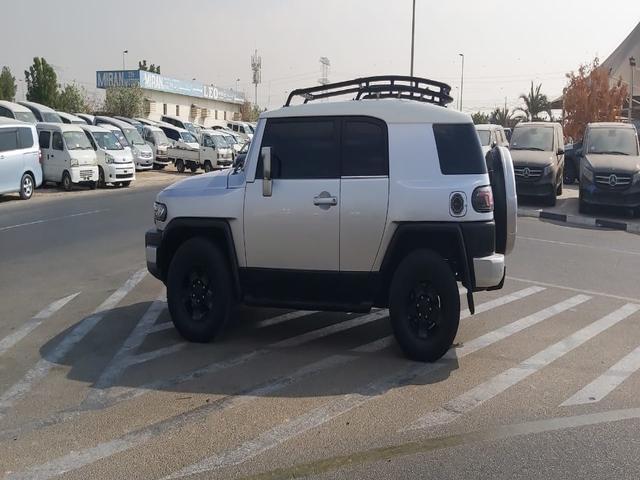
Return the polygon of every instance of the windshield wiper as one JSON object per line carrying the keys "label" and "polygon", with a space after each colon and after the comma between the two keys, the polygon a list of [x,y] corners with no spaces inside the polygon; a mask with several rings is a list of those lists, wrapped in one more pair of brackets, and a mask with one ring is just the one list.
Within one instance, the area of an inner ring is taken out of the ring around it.
{"label": "windshield wiper", "polygon": [[536,147],[512,147],[511,150],[522,150],[539,151],[546,151],[542,148]]}
{"label": "windshield wiper", "polygon": [[629,154],[629,153],[618,151],[604,151],[600,152],[594,152],[592,153],[604,154],[619,155],[623,155],[628,156]]}

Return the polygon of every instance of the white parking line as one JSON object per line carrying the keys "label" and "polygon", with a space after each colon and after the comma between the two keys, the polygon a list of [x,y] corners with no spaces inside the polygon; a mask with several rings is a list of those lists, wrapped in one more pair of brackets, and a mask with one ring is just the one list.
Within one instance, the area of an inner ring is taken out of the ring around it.
{"label": "white parking line", "polygon": [[16,383],[0,396],[0,418],[4,417],[8,409],[18,400],[28,393],[34,384],[46,376],[54,364],[62,360],[71,350],[80,341],[102,320],[107,311],[116,306],[146,275],[146,268],[138,271],[130,278],[115,292],[104,301],[91,315],[80,322],[64,337],[47,358],[43,358]]}
{"label": "white parking line", "polygon": [[564,402],[560,406],[568,406],[599,402],[608,395],[640,368],[640,346],[619,361],[604,373]]}
{"label": "white parking line", "polygon": [[[475,311],[475,315],[485,312],[494,308],[508,304],[534,294],[545,290],[545,287],[534,286],[509,294],[505,295],[476,306]],[[462,310],[459,318],[464,319],[471,316],[469,309]]]}
{"label": "white parking line", "polygon": [[2,227],[0,227],[0,232],[22,227],[45,223],[77,217],[95,214],[105,212],[109,210],[103,209],[101,210],[96,210],[67,215],[65,216],[51,218],[18,224]]}
{"label": "white parking line", "polygon": [[525,360],[518,366],[509,369],[455,398],[444,405],[422,417],[412,424],[408,429],[426,429],[438,425],[449,423],[479,406],[560,358],[636,312],[640,309],[640,305],[626,304],[626,305],[599,320],[598,320]]}
{"label": "white parking line", "polygon": [[51,303],[51,304],[37,314],[30,320],[26,322],[17,330],[0,341],[0,355],[4,354],[7,350],[11,348],[41,324],[45,320],[49,318],[81,293],[77,292],[68,296]]}
{"label": "white parking line", "polygon": [[284,314],[271,318],[260,321],[256,324],[256,328],[262,328],[278,324],[299,318],[313,314],[318,313],[317,311],[310,311],[303,310],[299,311],[295,311]]}

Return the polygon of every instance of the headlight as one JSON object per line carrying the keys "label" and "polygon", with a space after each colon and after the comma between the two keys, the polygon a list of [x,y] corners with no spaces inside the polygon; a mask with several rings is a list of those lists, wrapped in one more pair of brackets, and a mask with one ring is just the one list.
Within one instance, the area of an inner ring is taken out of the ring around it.
{"label": "headlight", "polygon": [[542,176],[546,177],[547,176],[552,172],[553,165],[551,164],[548,165],[544,167]]}
{"label": "headlight", "polygon": [[111,164],[115,162],[115,160],[113,156],[109,154],[106,154],[105,157],[105,161],[107,164]]}
{"label": "headlight", "polygon": [[132,151],[133,155],[138,156],[140,154],[140,150],[134,147],[133,146]]}
{"label": "headlight", "polygon": [[154,202],[154,220],[162,222],[166,221],[167,215],[167,209],[166,205],[158,202]]}
{"label": "headlight", "polygon": [[636,172],[633,176],[633,183],[640,183],[640,172]]}
{"label": "headlight", "polygon": [[584,178],[588,181],[592,183],[594,182],[594,173],[585,163],[582,168],[582,174]]}

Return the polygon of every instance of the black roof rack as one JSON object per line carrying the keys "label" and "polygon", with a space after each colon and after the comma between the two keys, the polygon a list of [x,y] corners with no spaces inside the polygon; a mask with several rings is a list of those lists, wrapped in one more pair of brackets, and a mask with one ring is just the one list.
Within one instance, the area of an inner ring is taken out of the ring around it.
{"label": "black roof rack", "polygon": [[304,98],[304,103],[315,100],[355,93],[354,100],[388,98],[398,98],[419,101],[444,106],[453,101],[450,92],[451,88],[448,84],[424,78],[408,76],[387,75],[389,76],[374,76],[358,78],[352,80],[295,90],[290,93],[284,107],[290,106],[293,98],[297,96]]}

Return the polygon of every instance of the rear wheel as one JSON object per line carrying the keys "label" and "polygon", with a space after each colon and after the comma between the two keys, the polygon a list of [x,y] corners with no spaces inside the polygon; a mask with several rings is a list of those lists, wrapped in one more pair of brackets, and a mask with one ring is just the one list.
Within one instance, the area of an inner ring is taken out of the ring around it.
{"label": "rear wheel", "polygon": [[65,171],[63,174],[61,183],[62,187],[65,191],[70,191],[72,188],[72,182],[71,177],[68,171]]}
{"label": "rear wheel", "polygon": [[185,165],[183,160],[182,159],[178,159],[175,164],[176,168],[179,173],[184,173],[185,169]]}
{"label": "rear wheel", "polygon": [[455,278],[449,266],[441,256],[430,250],[419,250],[410,254],[400,263],[393,276],[390,291],[390,318],[395,337],[406,355],[413,360],[432,362],[442,357],[452,345],[458,330],[460,310],[459,292]]}
{"label": "rear wheel", "polygon": [[28,173],[24,173],[21,179],[19,195],[22,200],[27,200],[31,198],[34,192],[35,184],[33,177]]}
{"label": "rear wheel", "polygon": [[230,273],[224,257],[219,248],[203,238],[198,237],[188,240],[179,247],[170,264],[167,279],[167,301],[172,320],[176,328],[183,337],[189,341],[202,343],[211,341],[220,333],[228,321],[233,301]]}
{"label": "rear wheel", "polygon": [[213,169],[210,161],[206,160],[204,166],[204,171],[207,172],[207,173],[212,171]]}

